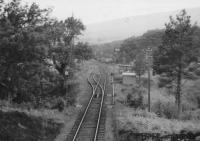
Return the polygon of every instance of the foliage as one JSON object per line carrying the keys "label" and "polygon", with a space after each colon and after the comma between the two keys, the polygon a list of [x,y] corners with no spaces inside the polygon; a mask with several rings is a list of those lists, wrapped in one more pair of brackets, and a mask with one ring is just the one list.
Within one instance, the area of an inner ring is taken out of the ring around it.
{"label": "foliage", "polygon": [[23,93],[26,93],[26,88],[30,86],[33,81],[29,81],[32,79],[40,78],[41,73],[41,68],[43,67],[44,59],[47,54],[45,47],[45,40],[43,32],[43,27],[46,22],[48,22],[48,14],[49,10],[45,9],[41,9],[34,3],[29,7],[26,5],[22,7],[19,0],[14,0],[4,6],[1,14],[0,23],[1,27],[0,32],[0,53],[1,59],[0,57],[1,74],[0,81],[3,87],[9,91],[8,95],[17,96]]}
{"label": "foliage", "polygon": [[200,68],[199,68],[195,70],[195,74],[199,76],[200,76]]}
{"label": "foliage", "polygon": [[142,76],[145,72],[146,67],[146,63],[144,53],[141,52],[137,54],[136,57],[135,61],[135,65],[134,69],[139,78],[139,84],[140,82],[141,74]]}
{"label": "foliage", "polygon": [[[154,103],[153,103],[152,107],[152,111],[156,113],[159,117],[170,119],[173,119],[178,118],[178,115],[176,114],[177,108],[175,104],[171,102],[167,102],[161,101],[160,100],[158,101]],[[180,119],[183,120],[199,120],[200,118],[199,114],[199,110],[194,110],[192,106],[191,108],[191,104],[182,102],[183,111],[180,115]]]}
{"label": "foliage", "polygon": [[66,105],[65,104],[65,100],[61,97],[59,97],[56,102],[54,106],[50,108],[53,109],[58,109],[60,112],[64,110],[64,108]]}
{"label": "foliage", "polygon": [[171,88],[172,88],[172,86],[171,79],[163,75],[159,77],[158,86],[160,88],[164,87]]}
{"label": "foliage", "polygon": [[92,48],[86,43],[79,42],[75,47],[75,52],[74,50],[75,58],[76,58],[80,60],[88,60],[92,58],[93,53],[92,52]]}
{"label": "foliage", "polygon": [[182,10],[179,15],[176,16],[176,20],[171,17],[170,18],[170,22],[164,25],[166,26],[165,33],[163,37],[162,45],[160,46],[159,46],[158,50],[154,52],[154,71],[158,74],[162,74],[164,73],[171,81],[175,81],[176,87],[176,101],[178,108],[178,114],[180,114],[181,108],[181,84],[183,72],[184,68],[192,61],[196,60],[196,46],[193,45],[193,38],[194,30],[196,27],[191,25],[190,20],[190,16],[188,16],[185,10]]}
{"label": "foliage", "polygon": [[[1,3],[0,12],[0,89],[0,99],[10,99],[14,102],[19,103],[32,101],[35,105],[39,105],[44,100],[54,96],[65,96],[67,92],[70,93],[69,88],[71,84],[72,78],[68,79],[66,77],[66,73],[67,71],[72,73],[74,69],[73,45],[74,39],[80,35],[85,28],[83,24],[80,20],[73,17],[69,17],[64,21],[60,21],[50,18],[51,9],[41,9],[38,5],[34,3],[29,6],[27,5],[22,5],[21,0],[11,0],[13,1]],[[91,54],[90,50],[84,46],[84,54]],[[88,59],[87,57],[83,59]]]}
{"label": "foliage", "polygon": [[143,96],[141,92],[137,88],[133,88],[133,90],[132,88],[133,94],[130,94],[130,92],[127,96],[127,103],[130,107],[139,108],[143,108],[144,104],[143,103]]}
{"label": "foliage", "polygon": [[149,48],[147,47],[152,47],[153,50],[156,50],[157,48],[157,46],[161,45],[162,40],[162,36],[164,33],[164,31],[162,30],[152,30],[148,31],[141,36],[137,37],[132,37],[125,40],[123,42],[121,45],[119,55],[118,53],[117,61],[120,62],[129,63],[131,61],[135,60],[139,52],[140,55],[142,51],[143,53],[143,50]]}
{"label": "foliage", "polygon": [[135,133],[161,133],[162,135],[171,134],[178,134],[182,131],[184,130],[187,131],[191,131],[194,133],[198,132],[200,128],[198,119],[197,121],[193,121],[183,120],[184,121],[173,119],[168,119],[159,117],[153,113],[150,113],[144,110],[133,110],[130,108],[126,108],[126,111],[125,109],[121,109],[119,112],[124,113],[119,115],[118,115],[117,119],[118,119],[118,128],[127,131],[131,131]]}
{"label": "foliage", "polygon": [[134,60],[137,53],[139,49],[134,42],[135,41],[129,40],[127,40],[123,42],[120,49],[119,57],[123,63],[127,63],[132,61]]}
{"label": "foliage", "polygon": [[198,109],[199,107],[200,109],[200,90],[199,86],[200,82],[199,80],[197,80],[194,85],[193,85],[188,89],[187,90],[185,94],[184,95],[185,99],[189,102],[188,103],[192,104],[190,103],[194,103]]}
{"label": "foliage", "polygon": [[186,111],[181,114],[180,118],[183,120],[200,120],[200,110],[198,109],[199,110],[190,111]]}
{"label": "foliage", "polygon": [[1,115],[0,124],[0,140],[7,141],[14,141],[12,140],[19,141],[37,140],[46,141],[53,141],[59,132],[60,128],[61,128],[61,124],[54,123],[52,120],[45,120],[41,118],[39,118],[28,116],[24,113],[14,112],[4,112],[0,111],[0,117]]}
{"label": "foliage", "polygon": [[73,18],[75,17],[70,17],[63,21],[54,21],[53,24],[49,25],[50,27],[48,31],[48,33],[50,36],[50,46],[51,44],[50,56],[53,61],[53,63],[55,66],[55,67],[61,76],[63,76],[63,79],[65,79],[65,72],[67,71],[72,72],[71,70],[74,64],[73,63],[73,59],[72,57],[74,45],[73,44],[74,39],[79,35],[80,35],[85,28],[81,21],[78,19]]}
{"label": "foliage", "polygon": [[152,111],[156,113],[159,117],[164,117],[168,119],[172,119],[177,118],[176,110],[176,106],[172,103],[162,102],[164,101],[160,102],[162,101],[158,101],[154,103],[152,107]]}

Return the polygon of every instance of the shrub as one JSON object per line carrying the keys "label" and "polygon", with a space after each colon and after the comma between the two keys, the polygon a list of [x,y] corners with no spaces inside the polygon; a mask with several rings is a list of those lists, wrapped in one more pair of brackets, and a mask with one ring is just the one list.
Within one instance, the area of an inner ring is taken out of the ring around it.
{"label": "shrub", "polygon": [[197,76],[192,72],[186,72],[185,74],[184,72],[184,77],[185,79],[196,80],[197,78]]}
{"label": "shrub", "polygon": [[193,72],[197,69],[198,69],[199,66],[195,63],[190,63],[187,69],[189,70],[187,71]]}
{"label": "shrub", "polygon": [[44,119],[27,115],[24,113],[16,112],[18,111],[12,112],[4,112],[0,111],[0,136],[0,141],[46,141],[53,141],[55,138],[59,133],[62,126],[61,124],[56,123],[49,119]]}
{"label": "shrub", "polygon": [[183,120],[200,120],[200,110],[198,109],[199,110],[191,111],[186,111],[182,113],[181,112],[180,118]]}
{"label": "shrub", "polygon": [[124,88],[122,88],[121,91],[123,93],[127,90]]}
{"label": "shrub", "polygon": [[196,105],[197,108],[200,108],[200,93],[199,95],[200,91],[200,88],[199,87],[200,81],[196,81],[194,85],[188,89],[186,93],[184,95],[185,100],[189,102],[187,103],[190,103],[191,106],[191,104]]}
{"label": "shrub", "polygon": [[200,68],[199,68],[195,70],[194,73],[198,76],[200,76]]}
{"label": "shrub", "polygon": [[174,103],[166,102],[161,102],[160,100],[156,102],[155,102],[152,107],[152,111],[156,113],[159,117],[164,117],[169,119],[173,119],[177,118],[177,108]]}
{"label": "shrub", "polygon": [[157,116],[155,113],[146,111],[147,110],[140,110],[136,109],[135,111],[134,109],[132,116],[137,117],[150,118],[156,118]]}
{"label": "shrub", "polygon": [[76,101],[76,95],[79,89],[79,84],[75,82],[71,82],[73,83],[69,84],[67,89],[66,94],[67,106],[72,105],[74,105]]}
{"label": "shrub", "polygon": [[141,93],[134,94],[134,95],[129,93],[127,96],[127,103],[130,107],[139,108],[143,108],[143,97]]}
{"label": "shrub", "polygon": [[197,109],[197,104],[194,103],[190,101],[186,100],[182,100],[181,104],[183,113],[185,111],[189,111]]}
{"label": "shrub", "polygon": [[54,109],[58,109],[61,113],[63,111],[66,104],[65,105],[65,100],[63,98],[59,97],[56,101],[55,105],[51,108]]}
{"label": "shrub", "polygon": [[161,77],[159,78],[158,87],[160,88],[164,87],[170,83],[171,81],[169,78],[165,77]]}
{"label": "shrub", "polygon": [[[146,88],[148,87],[148,78],[141,78],[141,85]],[[153,80],[150,80],[150,85],[153,86],[154,82]]]}

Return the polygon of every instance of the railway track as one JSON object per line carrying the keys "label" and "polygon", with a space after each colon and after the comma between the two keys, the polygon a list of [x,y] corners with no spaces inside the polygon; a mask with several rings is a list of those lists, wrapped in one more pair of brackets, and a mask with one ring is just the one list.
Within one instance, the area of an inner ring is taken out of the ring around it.
{"label": "railway track", "polygon": [[84,110],[80,114],[75,122],[75,123],[70,133],[67,138],[67,141],[104,141],[105,125],[106,112],[104,103],[105,95],[106,78],[102,73],[98,75],[92,74],[87,80],[92,89],[92,93],[90,98]]}

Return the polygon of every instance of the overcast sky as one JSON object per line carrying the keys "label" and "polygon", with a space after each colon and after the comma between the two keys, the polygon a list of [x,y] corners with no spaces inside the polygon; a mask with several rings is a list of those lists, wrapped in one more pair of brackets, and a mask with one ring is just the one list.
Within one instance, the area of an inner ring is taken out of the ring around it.
{"label": "overcast sky", "polygon": [[83,23],[87,24],[105,21],[119,18],[133,16],[138,15],[142,15],[146,14],[164,12],[171,11],[185,8],[189,8],[200,7],[200,0],[23,0],[23,1],[28,3],[35,2],[41,5],[41,7],[50,7],[54,8],[52,16],[59,18],[57,19],[64,19],[72,15],[72,13],[73,13],[75,17],[80,18],[83,22]]}

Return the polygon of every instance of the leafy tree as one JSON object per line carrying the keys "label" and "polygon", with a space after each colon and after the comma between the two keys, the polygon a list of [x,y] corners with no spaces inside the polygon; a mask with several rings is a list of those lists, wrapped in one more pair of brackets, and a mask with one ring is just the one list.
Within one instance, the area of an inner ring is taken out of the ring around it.
{"label": "leafy tree", "polygon": [[30,7],[26,5],[22,6],[20,0],[12,0],[12,1],[3,5],[0,15],[0,69],[0,84],[7,91],[3,94],[6,96],[19,97],[23,94],[27,95],[30,91],[26,88],[30,87],[34,87],[34,82],[30,81],[41,72],[41,65],[43,64],[45,56],[47,55],[45,35],[43,29],[43,27],[48,20],[49,9],[40,9],[37,4],[33,3]]}
{"label": "leafy tree", "polygon": [[190,20],[190,16],[188,16],[185,10],[183,10],[176,16],[176,20],[171,17],[170,18],[170,22],[164,25],[166,26],[165,33],[163,37],[162,44],[154,54],[154,71],[158,74],[164,74],[169,78],[170,78],[171,82],[175,82],[176,88],[176,96],[175,96],[178,109],[178,115],[180,114],[181,110],[181,95],[182,91],[181,85],[183,72],[185,67],[192,61],[195,59],[196,53],[196,49],[193,45],[193,40],[194,26],[192,26]]}
{"label": "leafy tree", "polygon": [[135,64],[135,68],[134,69],[139,78],[139,84],[140,86],[141,76],[142,75],[145,73],[145,65],[146,67],[145,62],[145,58],[144,53],[140,52],[136,55]]}
{"label": "leafy tree", "polygon": [[139,50],[138,46],[136,45],[134,41],[130,40],[125,40],[127,41],[124,41],[120,48],[120,51],[118,57],[119,55],[120,61],[121,62],[126,63],[124,62],[128,63],[134,60],[136,56],[136,55]]}
{"label": "leafy tree", "polygon": [[74,54],[75,54],[75,58],[79,59],[80,60],[88,60],[92,58],[93,53],[92,52],[92,48],[86,43],[79,42],[75,47]]}
{"label": "leafy tree", "polygon": [[73,39],[78,37],[78,36],[82,34],[82,31],[86,30],[85,29],[85,27],[81,21],[82,20],[76,19],[72,16],[72,17],[67,18],[64,22],[64,28],[65,26],[64,35],[65,33],[64,39],[65,45],[70,45],[72,43]]}
{"label": "leafy tree", "polygon": [[75,19],[74,17],[70,17],[63,21],[54,21],[53,24],[51,24],[47,26],[49,30],[47,33],[49,34],[50,48],[49,57],[53,60],[53,64],[56,70],[59,72],[60,76],[62,76],[62,84],[63,88],[66,88],[67,80],[67,79],[72,78],[73,74],[74,64],[73,57],[72,59],[74,52],[74,42],[73,44],[74,39],[78,37],[82,32],[85,28],[83,24],[79,19]]}
{"label": "leafy tree", "polygon": [[151,46],[153,51],[154,50],[158,47],[157,46],[161,45],[162,41],[162,37],[164,33],[164,30],[160,30],[156,29],[154,30],[150,30],[145,33],[141,36],[137,38],[135,38],[135,42],[137,46],[138,46],[142,49],[145,49],[149,47],[150,46]]}
{"label": "leafy tree", "polygon": [[[85,28],[81,21],[72,17],[69,18],[64,21],[60,21],[50,18],[49,15],[52,9],[41,9],[38,5],[34,3],[30,6],[21,4],[21,0],[12,0],[9,2],[4,2],[0,0],[0,98],[4,99],[8,97],[12,97],[12,100],[19,103],[29,101],[35,101],[37,105],[41,98],[45,99],[49,96],[66,94],[66,82],[68,81],[66,77],[66,71],[73,72],[74,69],[72,55],[73,51],[72,50],[74,40],[80,35]],[[62,89],[65,88],[65,91]]]}
{"label": "leafy tree", "polygon": [[[151,46],[153,51],[156,50],[159,45],[161,45],[162,39],[163,33],[164,35],[164,30],[159,30],[155,29],[157,30],[152,30],[148,31],[141,36],[137,37],[132,37],[128,39],[123,42],[120,48],[120,51],[117,58],[117,61],[122,62],[124,62],[123,61],[128,63],[136,59],[136,55],[143,50],[147,49],[150,45]],[[114,46],[116,46],[115,43]],[[107,47],[109,47],[108,45]]]}

